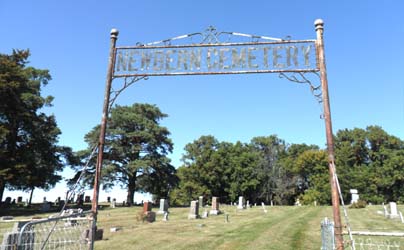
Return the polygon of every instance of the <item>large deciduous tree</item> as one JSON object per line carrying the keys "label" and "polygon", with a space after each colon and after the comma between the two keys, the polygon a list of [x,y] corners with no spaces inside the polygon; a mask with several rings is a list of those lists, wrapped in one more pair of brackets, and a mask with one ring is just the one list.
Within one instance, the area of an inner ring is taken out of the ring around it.
{"label": "large deciduous tree", "polygon": [[[340,170],[341,182],[341,186],[343,190],[348,190],[353,188],[358,190],[361,198],[369,202],[378,203],[392,201],[404,201],[404,170],[404,142],[395,136],[390,135],[379,126],[369,126],[365,129],[358,128],[339,130],[336,136],[336,152],[337,166]],[[349,193],[346,193],[344,198],[349,201]]]}
{"label": "large deciduous tree", "polygon": [[[102,172],[102,183],[104,188],[108,188],[113,186],[118,182],[123,187],[127,189],[127,202],[129,205],[133,204],[135,192],[149,192],[159,197],[167,197],[169,192],[176,183],[175,169],[170,163],[166,155],[172,151],[173,145],[169,137],[170,133],[167,129],[158,123],[168,115],[161,112],[157,106],[148,104],[135,104],[131,106],[117,106],[111,109],[111,114],[108,125],[105,142],[104,157],[104,166]],[[89,146],[89,149],[85,152],[80,152],[80,155],[88,157],[90,149],[97,145],[100,128],[98,125],[84,137]],[[88,181],[92,183],[92,179]],[[89,170],[94,171],[94,168]]]}
{"label": "large deciduous tree", "polygon": [[41,112],[42,108],[51,106],[53,96],[41,97],[41,88],[46,85],[51,78],[48,70],[42,70],[27,66],[30,53],[26,50],[14,50],[11,55],[0,54],[0,169],[0,202],[5,188],[24,190],[32,190],[37,187],[47,189],[52,187],[62,178],[58,173],[63,167],[65,163],[63,157],[72,152],[69,148],[57,146],[58,137],[61,133],[57,126],[55,117]]}

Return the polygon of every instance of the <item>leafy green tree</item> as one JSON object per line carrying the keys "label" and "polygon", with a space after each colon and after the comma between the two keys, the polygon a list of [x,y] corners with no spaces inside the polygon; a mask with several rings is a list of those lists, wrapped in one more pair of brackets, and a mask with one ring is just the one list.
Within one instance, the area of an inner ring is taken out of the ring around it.
{"label": "leafy green tree", "polygon": [[192,200],[196,199],[200,196],[220,195],[216,185],[221,184],[221,177],[224,170],[212,162],[213,157],[219,147],[219,142],[212,136],[201,136],[200,138],[188,144],[184,148],[185,152],[182,158],[183,166],[179,167],[178,170],[179,185],[173,192],[170,197],[171,201],[175,204],[186,205]]}
{"label": "leafy green tree", "polygon": [[231,146],[228,160],[228,164],[226,168],[226,175],[229,182],[230,186],[228,190],[228,195],[231,201],[236,200],[238,196],[242,196],[251,201],[255,201],[257,197],[257,193],[256,191],[259,185],[258,173],[256,170],[259,160],[258,154],[252,150],[252,149],[248,144],[244,144],[240,142],[236,142],[232,148]]}
{"label": "leafy green tree", "polygon": [[26,50],[14,50],[12,55],[0,54],[0,169],[0,201],[6,188],[32,191],[36,188],[51,189],[61,178],[57,171],[61,171],[67,162],[65,160],[71,157],[71,150],[66,147],[61,147],[57,145],[60,132],[53,115],[47,115],[39,110],[45,107],[51,107],[53,96],[41,97],[41,88],[47,85],[51,77],[48,70],[42,70],[27,66],[30,53]]}
{"label": "leafy green tree", "polygon": [[226,142],[219,143],[213,136],[202,136],[193,142],[186,145],[185,150],[186,152],[183,157],[184,165],[178,169],[178,176],[180,180],[178,188],[174,190],[171,196],[171,200],[177,204],[186,204],[191,200],[195,199],[199,196],[211,197],[212,196],[218,196],[222,202],[234,201],[238,196],[242,195],[248,198],[253,198],[255,195],[255,190],[258,185],[257,175],[254,169],[258,161],[257,155],[248,145],[238,142],[234,144]]}
{"label": "leafy green tree", "polygon": [[[395,136],[390,135],[378,126],[369,126],[365,129],[355,128],[351,130],[347,129],[338,131],[336,137],[336,150],[337,168],[339,169],[341,186],[343,190],[358,189],[361,198],[369,202],[378,203],[390,201],[401,201],[404,194],[404,174],[402,170],[404,166],[404,142]],[[347,202],[350,200],[349,193],[345,191],[344,198]]]}
{"label": "leafy green tree", "polygon": [[254,151],[256,151],[259,155],[259,162],[257,165],[255,170],[258,174],[259,186],[256,191],[258,199],[265,201],[268,205],[271,201],[281,204],[285,204],[289,203],[290,196],[293,194],[295,187],[295,178],[283,166],[281,161],[286,155],[286,149],[287,147],[285,141],[280,139],[275,135],[264,137],[256,137],[251,140],[251,145]]}
{"label": "leafy green tree", "polygon": [[[289,188],[287,189],[288,193],[287,202],[289,204],[294,204],[294,203],[298,197],[302,196],[309,187],[309,183],[307,181],[307,176],[304,176],[300,168],[296,163],[300,155],[307,151],[318,151],[319,147],[315,145],[299,144],[292,144],[287,147],[285,156],[281,158],[281,164],[285,172],[285,175],[291,180],[289,184]],[[285,186],[284,182],[281,183]]]}
{"label": "leafy green tree", "polygon": [[[155,195],[160,196],[167,197],[170,190],[176,185],[175,170],[166,155],[172,151],[173,147],[168,129],[158,123],[168,115],[161,112],[159,108],[154,105],[146,104],[135,104],[131,106],[117,106],[111,109],[111,114],[105,140],[104,159],[105,157],[102,173],[102,183],[104,188],[110,188],[118,183],[123,187],[127,189],[127,202],[129,205],[133,204],[135,192],[149,192]],[[97,126],[85,136],[85,140],[89,145],[89,149],[83,152],[77,152],[83,159],[88,159],[89,153],[96,144],[97,146],[100,127]],[[93,160],[89,163],[94,167],[87,170],[92,174],[94,171],[95,161]],[[92,184],[92,178],[86,182]]]}
{"label": "leafy green tree", "polygon": [[299,197],[304,204],[311,204],[316,201],[320,204],[330,204],[331,200],[329,179],[328,164],[328,153],[323,150],[306,150],[298,156],[295,162],[295,170],[302,179],[304,183],[305,188],[303,193]]}

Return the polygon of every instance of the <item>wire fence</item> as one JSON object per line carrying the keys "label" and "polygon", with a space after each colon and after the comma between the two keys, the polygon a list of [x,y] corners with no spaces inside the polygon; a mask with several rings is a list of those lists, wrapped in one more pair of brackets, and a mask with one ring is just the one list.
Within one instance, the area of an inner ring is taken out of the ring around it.
{"label": "wire fence", "polygon": [[[349,240],[347,236],[344,237],[345,243],[345,249],[358,250],[404,250],[404,233],[382,232],[361,232],[360,234],[357,232],[353,232],[354,236],[353,241]],[[321,242],[322,240],[321,250],[332,250],[336,249],[335,247],[334,230],[334,223],[326,218],[321,222]]]}
{"label": "wire fence", "polygon": [[2,243],[0,247],[0,250],[66,250],[76,250],[87,249],[91,239],[89,239],[90,233],[92,213],[90,212],[80,212],[51,218],[26,222],[15,222],[12,229],[2,229]]}

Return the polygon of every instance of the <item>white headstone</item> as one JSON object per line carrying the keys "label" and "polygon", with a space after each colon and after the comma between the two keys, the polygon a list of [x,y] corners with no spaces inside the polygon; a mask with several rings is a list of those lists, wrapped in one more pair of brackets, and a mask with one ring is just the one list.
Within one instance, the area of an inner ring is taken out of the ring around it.
{"label": "white headstone", "polygon": [[244,197],[243,196],[239,196],[239,200],[237,208],[240,209],[244,209]]}
{"label": "white headstone", "polygon": [[247,200],[246,203],[246,208],[249,209],[250,207],[249,200]]}
{"label": "white headstone", "polygon": [[358,202],[359,198],[358,190],[356,189],[350,189],[351,197],[351,201],[350,203],[352,204]]}
{"label": "white headstone", "polygon": [[113,199],[112,200],[110,204],[110,207],[113,208],[117,207],[116,206],[116,199],[115,198]]}
{"label": "white headstone", "polygon": [[389,203],[390,209],[390,216],[388,217],[393,218],[397,218],[399,217],[397,208],[397,204],[395,202],[391,202]]}
{"label": "white headstone", "polygon": [[160,204],[159,211],[156,213],[161,214],[165,214],[166,211],[167,213],[168,209],[168,200],[166,199],[160,199]]}
{"label": "white headstone", "polygon": [[208,218],[209,213],[207,213],[209,212],[205,210],[202,214],[202,218]]}
{"label": "white headstone", "polygon": [[264,202],[261,203],[264,213],[267,213],[267,210],[266,210]]}

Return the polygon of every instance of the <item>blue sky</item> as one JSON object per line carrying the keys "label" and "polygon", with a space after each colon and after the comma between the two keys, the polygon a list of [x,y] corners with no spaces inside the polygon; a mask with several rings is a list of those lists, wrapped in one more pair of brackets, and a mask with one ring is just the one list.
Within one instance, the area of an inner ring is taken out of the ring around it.
{"label": "blue sky", "polygon": [[[316,37],[313,23],[318,17],[325,21],[325,49],[334,133],[340,129],[357,127],[364,128],[369,125],[380,125],[389,133],[404,139],[404,82],[402,78],[404,51],[404,28],[402,20],[403,1],[374,1],[263,1],[217,1],[212,0],[196,1],[53,1],[49,0],[27,1],[11,1],[0,1],[0,25],[2,32],[0,53],[11,53],[12,49],[30,49],[32,54],[30,61],[33,67],[49,69],[53,79],[43,90],[43,94],[55,96],[54,107],[45,111],[55,114],[62,132],[60,143],[76,150],[85,149],[84,135],[100,122],[109,49],[109,32],[114,27],[120,31],[117,46],[126,46],[156,41],[185,34],[203,31],[212,24],[220,31],[229,31],[283,38],[290,36],[294,39],[312,39]],[[325,134],[324,121],[320,119],[321,108],[306,85],[301,85],[279,78],[277,74],[161,77],[152,77],[129,88],[118,99],[116,104],[129,105],[136,102],[156,104],[161,110],[170,116],[161,123],[170,130],[175,149],[171,156],[173,165],[179,166],[184,146],[203,135],[210,134],[222,141],[238,141],[247,142],[253,137],[275,134],[290,143],[304,143],[325,146]],[[64,176],[69,177],[72,173],[68,170]]]}

